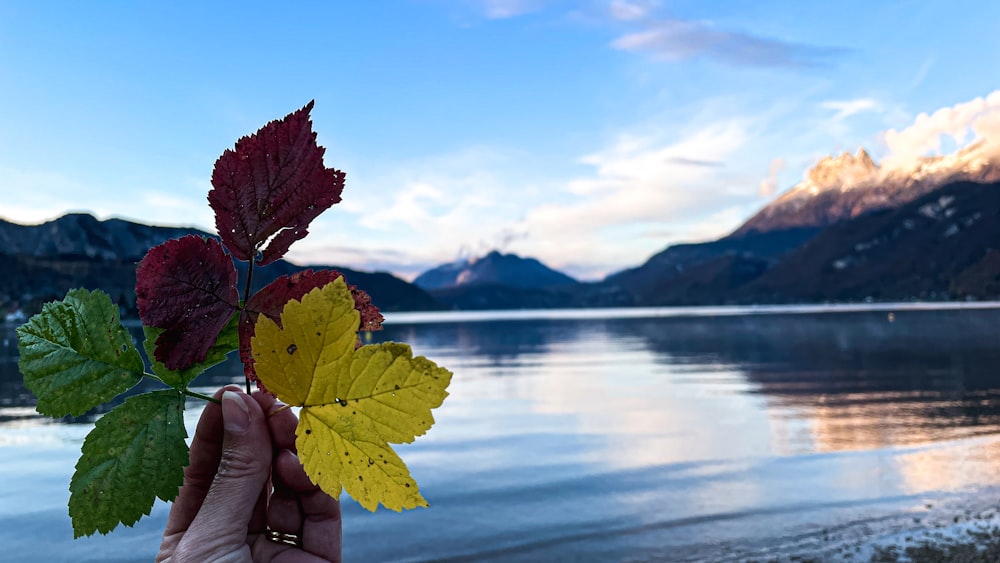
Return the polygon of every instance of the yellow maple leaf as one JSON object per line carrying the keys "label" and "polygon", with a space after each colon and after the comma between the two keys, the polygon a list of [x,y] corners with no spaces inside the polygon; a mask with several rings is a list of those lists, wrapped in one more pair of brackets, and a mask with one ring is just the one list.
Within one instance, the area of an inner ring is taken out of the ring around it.
{"label": "yellow maple leaf", "polygon": [[281,313],[281,325],[260,314],[251,344],[256,374],[267,389],[289,405],[302,407],[296,434],[296,445],[301,462],[310,478],[327,493],[338,498],[343,488],[362,506],[373,512],[379,504],[396,511],[427,505],[405,465],[388,443],[408,443],[426,432],[434,422],[431,410],[442,404],[452,373],[423,357],[413,357],[409,345],[391,342],[355,348],[359,318],[353,298],[342,277],[305,295],[300,301],[290,300]]}

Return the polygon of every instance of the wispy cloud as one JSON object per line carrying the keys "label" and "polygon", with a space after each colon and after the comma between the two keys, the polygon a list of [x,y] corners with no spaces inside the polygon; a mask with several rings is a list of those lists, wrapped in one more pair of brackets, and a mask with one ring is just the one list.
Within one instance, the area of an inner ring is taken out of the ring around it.
{"label": "wispy cloud", "polygon": [[[808,68],[822,68],[830,66],[846,49],[819,46],[766,37],[744,31],[720,28],[713,21],[684,19],[665,15],[660,2],[656,0],[596,0],[590,3],[568,3],[568,15],[580,17],[585,21],[625,31],[609,44],[615,49],[647,54],[656,59],[670,62],[703,59],[735,67]],[[467,0],[489,19],[507,19],[535,12],[561,4],[558,0]]]}
{"label": "wispy cloud", "polygon": [[772,160],[769,166],[768,175],[765,179],[760,182],[758,194],[762,197],[769,197],[773,195],[778,191],[779,185],[779,174],[786,168],[786,164],[785,160],[779,157]]}
{"label": "wispy cloud", "polygon": [[748,123],[734,120],[709,125],[679,138],[670,139],[656,134],[623,134],[607,148],[583,158],[582,162],[592,167],[592,174],[568,181],[562,189],[575,196],[564,204],[544,203],[529,210],[520,224],[531,236],[513,246],[562,266],[572,256],[575,274],[587,277],[608,273],[608,269],[638,263],[673,240],[652,240],[647,235],[651,231],[684,233],[686,239],[719,236],[734,228],[747,211],[745,206],[755,198],[751,182],[734,181],[723,166],[691,166],[689,162],[677,162],[677,155],[701,155],[703,162],[724,163],[750,139]]}
{"label": "wispy cloud", "polygon": [[[107,184],[96,185],[86,180],[72,177],[61,172],[28,170],[0,166],[0,176],[3,180],[4,197],[0,201],[0,217],[21,224],[35,224],[45,222],[61,216],[69,210],[90,213],[102,219],[113,217],[128,218],[163,225],[182,225],[211,230],[214,226],[214,217],[202,198],[190,197],[190,188],[197,190],[195,183],[184,186],[185,193],[181,195],[151,188],[130,186],[118,188],[117,193],[130,193],[129,197],[124,198],[106,190]],[[150,221],[151,210],[155,210],[155,219]]]}
{"label": "wispy cloud", "polygon": [[608,7],[610,15],[615,19],[622,21],[627,21],[638,20],[646,18],[659,6],[658,3],[650,1],[626,0],[612,0]]}
{"label": "wispy cloud", "polygon": [[536,11],[540,9],[546,4],[546,0],[473,0],[481,9],[488,19],[506,19],[522,15]]}
{"label": "wispy cloud", "polygon": [[709,160],[679,156],[671,156],[666,158],[667,163],[690,166],[708,167],[713,168],[720,168],[725,166],[725,163],[721,161]]}
{"label": "wispy cloud", "polygon": [[426,270],[440,265],[441,261],[434,259],[430,260],[415,258],[409,250],[399,248],[399,244],[392,246],[367,245],[355,246],[328,244],[311,245],[305,252],[299,245],[293,246],[286,258],[300,265],[331,266],[374,272],[388,272],[407,280],[411,280]]}
{"label": "wispy cloud", "polygon": [[915,88],[923,84],[936,62],[936,58],[930,57],[924,61],[915,74],[910,87]]}
{"label": "wispy cloud", "polygon": [[17,223],[28,224],[40,223],[57,217],[69,209],[90,209],[92,202],[87,194],[96,191],[84,183],[65,175],[56,172],[46,171],[25,170],[7,167],[0,167],[0,177],[4,178],[4,196],[0,202],[0,216]]}
{"label": "wispy cloud", "polygon": [[[546,194],[537,185],[538,179],[525,178],[521,170],[526,155],[490,147],[478,146],[391,164],[371,162],[357,170],[348,170],[349,184],[342,203],[332,212],[319,217],[310,229],[313,234],[293,247],[292,257],[298,261],[308,260],[344,264],[364,269],[382,267],[410,277],[430,267],[467,255],[505,246],[520,236],[514,224],[522,217],[525,209],[537,204]],[[352,252],[348,255],[337,252],[346,246],[338,241],[352,241]],[[344,213],[351,215],[347,223],[358,226],[350,232],[344,232]],[[384,252],[386,248],[402,249],[404,254],[390,256]]]}
{"label": "wispy cloud", "polygon": [[873,112],[881,111],[881,105],[875,100],[871,98],[859,98],[848,100],[831,100],[822,102],[821,107],[835,112],[834,119],[841,120],[863,112]]}
{"label": "wispy cloud", "polygon": [[615,49],[646,53],[658,59],[673,62],[695,59],[705,59],[732,66],[748,67],[816,68],[829,66],[844,50],[833,48],[815,46],[763,37],[740,31],[721,29],[711,22],[676,19],[665,19],[655,20],[645,19],[641,29],[627,33],[614,40],[611,44]]}
{"label": "wispy cloud", "polygon": [[[735,228],[757,202],[753,178],[741,177],[727,166],[728,160],[744,148],[754,133],[750,122],[734,118],[686,129],[675,123],[647,123],[613,137],[607,145],[572,162],[557,166],[562,176],[550,176],[552,164],[532,165],[531,155],[488,147],[476,147],[396,164],[386,173],[365,172],[383,168],[371,162],[363,170],[347,170],[351,182],[338,209],[314,221],[311,236],[295,245],[291,257],[297,260],[341,264],[362,269],[389,269],[408,278],[438,264],[499,249],[534,257],[586,280],[641,262],[670,242],[717,237]],[[353,216],[346,224],[358,226],[345,233],[343,212]],[[653,230],[664,234],[651,238]],[[583,172],[571,172],[583,165]]]}

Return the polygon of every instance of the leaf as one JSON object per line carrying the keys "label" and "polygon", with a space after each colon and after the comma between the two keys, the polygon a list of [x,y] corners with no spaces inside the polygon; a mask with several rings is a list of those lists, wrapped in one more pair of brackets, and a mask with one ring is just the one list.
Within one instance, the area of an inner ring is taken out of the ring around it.
{"label": "leaf", "polygon": [[131,397],[97,421],[93,430],[87,435],[70,486],[69,510],[75,537],[110,532],[120,523],[131,526],[144,515],[149,515],[156,497],[166,501],[174,500],[183,481],[183,468],[188,464],[188,449],[183,418],[184,397],[173,390],[163,390]]}
{"label": "leaf", "polygon": [[310,103],[282,119],[270,122],[254,134],[237,140],[234,151],[227,149],[216,162],[212,177],[213,188],[208,195],[210,205],[215,212],[217,230],[224,244],[236,258],[246,261],[254,260],[266,242],[258,262],[264,266],[282,257],[293,242],[306,236],[308,223],[339,200],[344,186],[345,174],[341,171],[325,167],[323,163],[324,148],[318,146],[309,115],[314,103]]}
{"label": "leaf", "polygon": [[217,337],[236,309],[239,299],[236,287],[237,274],[231,259],[218,241],[193,235],[168,241],[151,249],[138,265],[136,288],[138,313],[144,325],[163,329],[157,337],[154,357],[170,370],[182,370],[196,363],[204,362]]}
{"label": "leaf", "polygon": [[[343,276],[340,272],[333,270],[306,270],[289,275],[279,277],[252,296],[245,307],[240,319],[240,356],[244,366],[244,374],[252,380],[256,380],[253,357],[251,351],[251,342],[258,316],[263,314],[278,323],[282,309],[289,300],[299,300],[311,290],[322,287]],[[360,323],[359,330],[366,331],[381,330],[383,318],[377,307],[372,304],[368,294],[352,285],[348,285],[354,299],[354,307],[360,312]]]}
{"label": "leaf", "polygon": [[233,314],[210,349],[204,361],[193,364],[188,367],[178,371],[170,370],[161,362],[156,359],[153,352],[154,342],[164,329],[152,327],[143,327],[145,336],[144,346],[146,353],[150,360],[152,371],[165,383],[178,390],[186,389],[189,383],[209,368],[225,361],[229,353],[235,351],[239,344],[239,337],[237,327],[238,315]]}
{"label": "leaf", "polygon": [[359,318],[352,295],[342,277],[320,288],[312,290],[299,301],[288,301],[280,317],[281,327],[265,315],[259,318],[252,344],[258,377],[271,392],[290,405],[302,406],[295,444],[308,476],[330,495],[338,496],[343,488],[366,509],[374,511],[379,504],[396,511],[427,505],[405,465],[388,443],[407,443],[426,432],[434,422],[431,410],[442,404],[452,373],[421,356],[414,358],[407,344],[386,343],[355,348]]}
{"label": "leaf", "polygon": [[19,354],[18,365],[26,385],[37,397],[37,412],[54,417],[70,415],[79,416],[139,383],[145,367],[130,335],[120,322],[118,308],[104,291],[69,290],[65,300],[45,304],[41,312],[17,329]]}

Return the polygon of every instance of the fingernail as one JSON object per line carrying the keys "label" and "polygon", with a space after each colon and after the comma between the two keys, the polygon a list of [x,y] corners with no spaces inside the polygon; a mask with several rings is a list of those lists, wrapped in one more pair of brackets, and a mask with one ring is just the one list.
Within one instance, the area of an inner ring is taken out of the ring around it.
{"label": "fingernail", "polygon": [[221,399],[222,405],[224,427],[228,431],[237,434],[241,434],[245,433],[249,425],[249,411],[247,405],[240,395],[235,392],[227,389],[223,394]]}

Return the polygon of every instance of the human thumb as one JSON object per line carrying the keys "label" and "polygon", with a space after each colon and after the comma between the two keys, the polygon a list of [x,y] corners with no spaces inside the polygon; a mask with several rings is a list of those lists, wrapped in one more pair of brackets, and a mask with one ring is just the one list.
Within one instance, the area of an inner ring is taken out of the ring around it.
{"label": "human thumb", "polygon": [[256,505],[269,476],[272,460],[272,447],[264,413],[257,402],[244,393],[227,389],[221,398],[224,427],[221,458],[217,473],[202,506],[185,536],[185,540],[194,539],[221,550],[245,548],[249,523]]}

